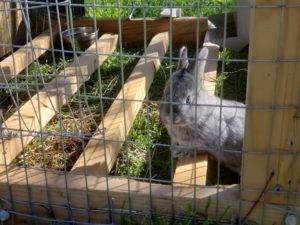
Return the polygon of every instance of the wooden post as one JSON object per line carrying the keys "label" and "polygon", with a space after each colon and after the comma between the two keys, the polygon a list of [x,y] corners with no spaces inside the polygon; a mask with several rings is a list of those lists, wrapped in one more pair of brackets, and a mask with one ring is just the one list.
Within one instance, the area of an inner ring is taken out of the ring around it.
{"label": "wooden post", "polygon": [[[21,33],[26,31],[22,15],[22,13],[20,10],[20,5],[21,3],[5,1],[1,1],[0,4],[0,44],[3,44],[10,45],[12,41],[13,44],[24,44],[26,41],[26,35],[22,34],[23,35],[20,35]],[[11,51],[11,47],[9,46],[0,46],[0,58],[4,56]]]}
{"label": "wooden post", "polygon": [[[14,135],[9,139],[0,141],[0,164],[6,163],[10,163],[34,137],[34,133],[41,131],[44,126],[48,123],[57,112],[62,105],[66,103],[70,95],[74,94],[89,77],[104,61],[109,56],[107,55],[114,51],[117,45],[118,35],[105,34],[98,39],[98,52],[105,55],[96,55],[96,43],[90,46],[85,53],[80,56],[77,60],[73,62],[54,79],[45,85],[45,87],[36,94],[15,113],[2,124],[2,128],[4,132],[12,132]],[[97,62],[97,56],[99,60]]]}
{"label": "wooden post", "polygon": [[105,136],[98,134],[93,136],[85,148],[84,151],[71,170],[77,172],[83,172],[86,170],[90,174],[105,174],[110,171],[113,166],[118,153],[127,135],[140,108],[153,80],[155,71],[159,68],[161,59],[158,57],[163,57],[167,50],[169,43],[169,35],[167,31],[156,35],[151,41],[141,59],[140,59],[129,77],[105,116],[99,127],[101,129],[105,126]]}
{"label": "wooden post", "polygon": [[[243,200],[256,201],[271,174],[274,171],[274,175],[261,201],[272,204],[283,204],[282,208],[300,205],[299,191],[300,175],[300,116],[299,112],[300,94],[300,66],[299,62],[300,54],[300,7],[286,7],[287,4],[299,4],[300,0],[288,0],[282,1],[274,0],[255,0],[257,7],[251,10],[251,18],[249,66],[247,89],[247,105],[246,128],[243,159],[244,168],[242,178]],[[258,7],[262,5],[274,5],[278,7]],[[265,224],[265,219],[261,218],[260,224]],[[283,1],[285,5],[281,5]]]}

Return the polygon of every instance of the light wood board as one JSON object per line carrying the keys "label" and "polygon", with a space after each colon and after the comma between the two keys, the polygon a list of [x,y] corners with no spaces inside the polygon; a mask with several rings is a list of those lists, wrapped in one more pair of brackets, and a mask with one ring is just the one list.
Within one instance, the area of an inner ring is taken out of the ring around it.
{"label": "light wood board", "polygon": [[[9,164],[34,137],[33,133],[41,131],[43,127],[47,124],[58,111],[61,106],[66,103],[69,97],[76,92],[85,81],[89,79],[89,77],[104,61],[109,55],[96,55],[96,42],[87,49],[86,53],[81,55],[78,59],[74,61],[54,79],[50,82],[46,84],[44,88],[37,93],[16,112],[3,123],[2,126],[4,132],[11,132],[16,135],[9,139],[0,142],[0,164],[4,163]],[[115,50],[117,45],[118,35],[105,34],[98,39],[98,53],[109,54]]]}
{"label": "light wood board", "polygon": [[182,158],[178,158],[174,175],[173,181],[176,186],[181,185],[205,185],[206,183],[207,171],[208,161],[208,157],[207,153],[198,154],[195,160],[193,157]]}
{"label": "light wood board", "polygon": [[[300,121],[299,112],[296,108],[300,101],[300,66],[299,62],[293,60],[299,60],[300,56],[300,8],[284,7],[260,8],[251,9],[250,53],[249,56],[250,59],[247,86],[247,106],[252,107],[247,110],[245,139],[244,146],[245,153],[243,159],[244,166],[243,175],[243,199],[248,200],[256,200],[272,171],[275,173],[268,188],[269,193],[265,194],[261,200],[270,203],[275,204],[300,205],[299,198],[295,198],[300,181],[300,132]],[[257,0],[256,4],[275,4],[280,5],[282,1],[270,0]],[[284,4],[300,3],[300,1],[286,0]],[[281,187],[282,191],[270,193],[277,187]],[[255,107],[263,107],[266,109],[252,109]],[[261,60],[265,62],[256,62]]]}
{"label": "light wood board", "polygon": [[153,79],[155,71],[159,68],[161,59],[158,57],[163,57],[167,50],[169,43],[169,35],[167,31],[154,36],[144,53],[142,58],[138,62],[126,82],[109,109],[99,127],[99,129],[105,128],[105,135],[99,134],[93,136],[85,148],[84,151],[71,170],[77,172],[82,172],[86,171],[89,174],[105,174],[109,172],[113,166],[118,153],[126,138],[136,116],[143,103],[142,101],[147,94]]}
{"label": "light wood board", "polygon": [[[242,216],[248,212],[254,202],[242,201],[240,205],[239,195],[240,191],[238,185],[214,187],[181,187],[157,184],[151,184],[151,190],[150,183],[132,180],[128,183],[128,178],[87,176],[82,175],[70,174],[65,175],[61,172],[48,171],[45,173],[40,169],[35,169],[13,168],[15,169],[8,169],[8,177],[5,172],[0,173],[0,195],[1,199],[10,200],[14,201],[14,210],[20,212],[29,213],[31,208],[34,214],[47,217],[47,208],[53,210],[54,214],[57,219],[67,219],[68,216],[77,221],[81,221],[99,223],[109,223],[109,214],[102,212],[101,209],[108,209],[109,205],[108,201],[113,204],[112,208],[114,213],[120,213],[122,208],[126,213],[129,208],[129,202],[132,211],[149,214],[153,210],[162,214],[172,214],[172,206],[174,206],[174,213],[181,214],[186,211],[187,205],[195,202],[196,214],[203,215],[205,211],[205,206],[210,197],[211,203],[208,209],[208,214],[210,218],[216,218],[224,212],[227,207],[231,206],[223,219],[230,220],[231,215],[241,213]],[[280,204],[275,207],[261,204],[258,204],[249,219],[256,221],[260,224],[268,225],[279,224],[285,213]],[[8,204],[4,200],[3,207],[11,209],[12,205]],[[296,213],[300,214],[300,207],[295,207]],[[137,223],[140,224],[144,217],[139,217]],[[66,205],[71,208],[71,215],[69,214]],[[264,223],[259,223],[264,213]],[[30,203],[34,202],[36,204],[26,204],[26,202]],[[0,171],[5,169],[1,166]],[[51,204],[51,208],[46,204]],[[218,207],[218,214],[216,210]],[[95,211],[97,209],[101,211]]]}

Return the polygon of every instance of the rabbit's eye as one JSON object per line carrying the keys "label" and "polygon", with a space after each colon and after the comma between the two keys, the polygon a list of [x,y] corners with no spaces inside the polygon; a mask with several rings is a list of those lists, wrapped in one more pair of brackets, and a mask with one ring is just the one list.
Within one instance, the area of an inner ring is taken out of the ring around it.
{"label": "rabbit's eye", "polygon": [[190,98],[190,97],[189,95],[186,99],[186,103],[189,104],[191,103]]}

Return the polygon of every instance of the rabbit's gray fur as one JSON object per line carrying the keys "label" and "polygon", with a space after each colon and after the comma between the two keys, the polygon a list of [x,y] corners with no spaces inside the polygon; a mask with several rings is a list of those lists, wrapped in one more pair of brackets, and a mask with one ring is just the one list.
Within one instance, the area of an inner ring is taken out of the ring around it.
{"label": "rabbit's gray fur", "polygon": [[[183,156],[190,155],[195,150],[207,151],[212,155],[217,158],[226,166],[240,174],[241,156],[240,152],[242,149],[244,130],[245,113],[244,104],[234,101],[222,100],[222,108],[221,131],[221,136],[219,135],[220,123],[220,98],[207,92],[203,87],[203,75],[208,55],[208,48],[201,48],[194,66],[189,64],[187,57],[187,47],[182,47],[179,54],[180,59],[176,70],[166,84],[160,106],[160,117],[168,132],[171,139],[171,143],[174,147],[173,152],[173,156]],[[234,150],[224,152],[223,149]],[[218,151],[219,143],[222,148]],[[172,98],[169,97],[172,90]],[[172,85],[172,89],[170,91],[170,85]],[[198,85],[195,84],[198,79]],[[198,77],[195,76],[197,71]],[[172,100],[173,104],[169,104]],[[196,91],[196,86],[199,89]]]}

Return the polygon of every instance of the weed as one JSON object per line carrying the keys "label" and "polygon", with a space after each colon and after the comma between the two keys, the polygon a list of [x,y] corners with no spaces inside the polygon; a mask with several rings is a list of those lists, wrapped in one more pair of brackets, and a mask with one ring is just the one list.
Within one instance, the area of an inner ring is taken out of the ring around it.
{"label": "weed", "polygon": [[219,51],[218,58],[219,60],[223,60],[224,57],[225,65],[229,65],[230,64],[230,60],[228,59],[230,59],[230,55],[231,53],[229,49],[227,48],[223,48],[223,49]]}
{"label": "weed", "polygon": [[[180,225],[194,225],[198,224],[205,225],[220,225],[224,223],[226,214],[227,214],[231,206],[227,206],[221,214],[215,218],[211,218],[208,216],[209,212],[209,210],[211,207],[212,202],[211,197],[208,197],[205,206],[204,211],[204,215],[200,215],[196,212],[191,202],[186,205],[186,209],[182,215],[178,216],[174,216],[173,220],[172,218],[171,220],[169,216],[165,216],[163,215],[158,213],[154,213],[150,216],[145,216],[142,220],[141,224],[144,225]],[[121,216],[120,225],[133,225],[136,223],[133,223],[130,216],[124,213],[124,207],[125,203],[123,203],[121,211]]]}
{"label": "weed", "polygon": [[222,61],[219,61],[218,68],[218,74],[216,82],[216,94],[220,97],[221,86],[223,82],[223,98],[228,99],[234,100],[242,102],[245,102],[247,71],[248,61],[247,63],[248,53],[248,48],[244,48],[241,52],[235,52],[228,49],[220,50],[219,59],[225,58],[224,72],[222,69]]}
{"label": "weed", "polygon": [[222,82],[223,84],[224,82],[227,78],[227,74],[226,76],[227,73],[222,73],[218,74],[218,75],[215,82],[215,86],[217,90],[220,90],[222,86]]}

